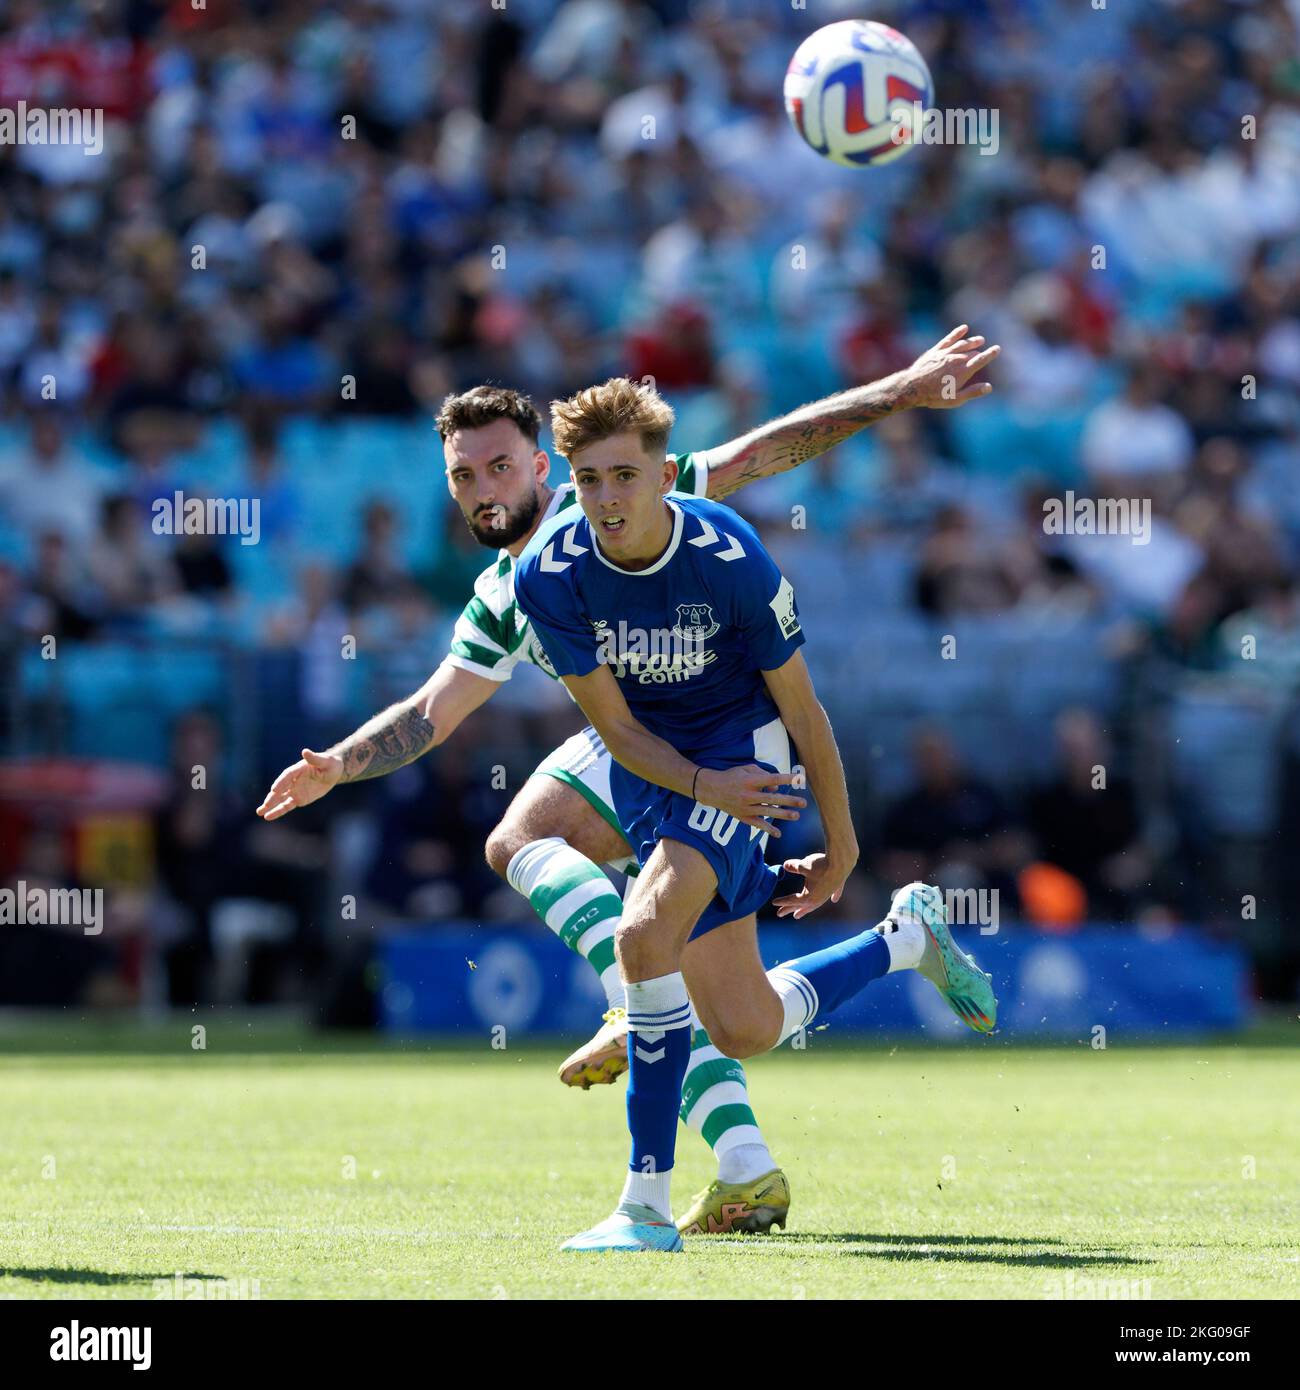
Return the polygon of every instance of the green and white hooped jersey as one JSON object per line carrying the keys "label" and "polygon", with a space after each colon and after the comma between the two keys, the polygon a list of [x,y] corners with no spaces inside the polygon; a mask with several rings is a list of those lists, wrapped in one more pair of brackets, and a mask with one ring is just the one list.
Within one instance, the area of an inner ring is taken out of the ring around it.
{"label": "green and white hooped jersey", "polygon": [[[504,550],[475,580],[474,594],[456,622],[451,649],[444,662],[490,680],[503,682],[509,679],[515,666],[522,661],[533,664],[554,679],[555,673],[525,614],[516,605],[514,593],[515,558]],[[667,455],[677,463],[679,472],[675,491],[695,496],[707,494],[707,467],[697,454]],[[569,481],[556,490],[543,516],[543,521],[578,504],[574,485]]]}

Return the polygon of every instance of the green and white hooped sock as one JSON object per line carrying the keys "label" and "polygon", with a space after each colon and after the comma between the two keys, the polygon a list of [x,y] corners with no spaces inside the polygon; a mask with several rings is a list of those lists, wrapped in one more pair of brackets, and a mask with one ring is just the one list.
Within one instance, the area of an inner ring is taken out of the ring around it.
{"label": "green and white hooped sock", "polygon": [[682,1088],[681,1121],[703,1137],[713,1150],[718,1163],[718,1178],[725,1183],[744,1183],[752,1180],[778,1167],[768,1148],[749,1103],[745,1073],[740,1061],[723,1056],[693,1017],[692,1049]]}
{"label": "green and white hooped sock", "polygon": [[[624,906],[617,890],[602,869],[557,836],[534,841],[518,851],[507,866],[507,881],[527,899],[539,917],[572,950],[586,958],[599,975],[610,1008],[625,1007],[625,991],[614,954],[614,933]],[[718,1162],[720,1180],[741,1184],[776,1168],[749,1104],[745,1073],[740,1061],[722,1056],[693,1017],[692,1049],[682,1092],[681,1120],[708,1142]]]}
{"label": "green and white hooped sock", "polygon": [[531,842],[513,856],[507,868],[507,881],[527,900],[540,918],[567,946],[588,961],[599,976],[610,1008],[625,1007],[625,991],[615,957],[614,934],[624,906],[616,887],[600,867],[556,836]]}

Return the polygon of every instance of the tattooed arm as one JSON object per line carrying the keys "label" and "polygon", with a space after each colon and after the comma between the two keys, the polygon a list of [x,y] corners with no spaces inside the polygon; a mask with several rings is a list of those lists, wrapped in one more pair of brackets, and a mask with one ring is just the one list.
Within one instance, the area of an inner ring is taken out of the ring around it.
{"label": "tattooed arm", "polygon": [[300,760],[280,773],[256,812],[265,820],[273,820],[319,799],[340,783],[359,781],[382,776],[410,763],[446,739],[463,720],[490,697],[500,684],[453,666],[443,665],[417,693],[370,719],[356,731],[324,753],[303,748]]}
{"label": "tattooed arm", "polygon": [[717,500],[754,481],[793,469],[888,415],[915,407],[950,408],[987,394],[994,388],[988,383],[971,379],[998,355],[1000,346],[983,348],[983,336],[964,337],[969,327],[961,324],[901,372],[807,405],[707,452],[709,497]]}

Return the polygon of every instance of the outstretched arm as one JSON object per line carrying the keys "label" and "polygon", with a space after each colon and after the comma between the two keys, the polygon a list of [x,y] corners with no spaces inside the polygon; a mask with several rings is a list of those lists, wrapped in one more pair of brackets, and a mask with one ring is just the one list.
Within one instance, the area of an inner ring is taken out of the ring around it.
{"label": "outstretched arm", "polygon": [[303,748],[300,760],[281,772],[256,812],[265,820],[273,820],[319,799],[340,783],[365,780],[387,774],[411,762],[447,738],[456,727],[499,688],[499,683],[444,663],[418,692],[373,717],[349,736],[324,753]]}
{"label": "outstretched arm", "polygon": [[969,325],[959,325],[906,368],[883,379],[816,401],[707,452],[708,474],[707,495],[717,501],[749,483],[793,469],[886,416],[915,407],[950,408],[991,393],[992,384],[971,380],[1001,352],[998,344],[985,348],[983,336],[965,337]]}

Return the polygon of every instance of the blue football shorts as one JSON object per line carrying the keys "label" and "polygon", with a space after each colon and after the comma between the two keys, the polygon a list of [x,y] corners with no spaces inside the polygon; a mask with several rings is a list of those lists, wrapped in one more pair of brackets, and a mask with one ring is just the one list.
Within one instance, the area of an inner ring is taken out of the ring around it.
{"label": "blue football shorts", "polygon": [[[610,787],[617,818],[642,868],[661,839],[674,839],[693,846],[705,856],[719,879],[716,894],[692,932],[691,940],[723,924],[754,913],[771,899],[782,871],[780,866],[765,863],[767,836],[715,808],[643,779],[614,762],[610,774]],[[691,761],[714,770],[756,764],[774,772],[791,773],[791,742],[782,721],[777,718],[735,740],[690,753]],[[790,793],[791,787],[784,783],[779,790]]]}

